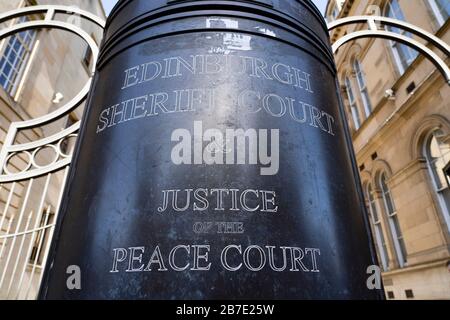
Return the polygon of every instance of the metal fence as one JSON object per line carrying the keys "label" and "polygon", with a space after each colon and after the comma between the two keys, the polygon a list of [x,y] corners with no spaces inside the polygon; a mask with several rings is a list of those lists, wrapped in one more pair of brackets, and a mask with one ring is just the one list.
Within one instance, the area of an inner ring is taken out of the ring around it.
{"label": "metal fence", "polygon": [[[72,152],[81,122],[74,123],[65,129],[65,122],[60,120],[83,105],[91,84],[91,77],[80,92],[64,106],[51,113],[39,118],[11,124],[0,154],[0,299],[35,299],[38,292],[60,204],[72,157]],[[81,37],[89,46],[93,54],[92,75],[93,75],[99,48],[89,34],[81,29],[79,25],[73,23],[77,19],[69,19],[65,22],[55,20],[55,14],[60,13],[68,14],[89,20],[104,29],[104,21],[96,16],[77,8],[61,6],[33,6],[12,11],[0,15],[0,23],[24,16],[40,14],[43,18],[39,20],[24,20],[0,31],[0,40],[15,33],[38,28],[54,28],[68,31]],[[45,132],[57,131],[46,137]],[[52,130],[44,129],[52,126]]]}

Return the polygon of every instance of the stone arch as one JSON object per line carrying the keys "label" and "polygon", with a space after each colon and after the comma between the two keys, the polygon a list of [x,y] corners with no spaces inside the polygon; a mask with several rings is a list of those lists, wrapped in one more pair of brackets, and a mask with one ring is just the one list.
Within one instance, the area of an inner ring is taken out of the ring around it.
{"label": "stone arch", "polygon": [[353,43],[348,51],[348,56],[342,64],[342,67],[339,76],[341,83],[344,83],[344,80],[347,75],[349,78],[353,78],[353,68],[352,64],[355,58],[356,59],[360,59],[360,56],[362,51],[362,47],[357,43]]}
{"label": "stone arch", "polygon": [[372,178],[372,184],[374,188],[378,189],[379,184],[378,182],[381,175],[381,174],[386,173],[388,180],[391,176],[392,178],[393,173],[391,168],[389,164],[384,160],[383,160],[378,159],[374,161],[372,168],[372,173],[373,171]]}
{"label": "stone arch", "polygon": [[426,117],[414,132],[415,132],[411,140],[410,153],[411,160],[414,160],[423,158],[423,146],[428,135],[433,131],[437,129],[443,130],[445,134],[450,135],[450,121],[445,117],[441,115],[436,114]]}
{"label": "stone arch", "polygon": [[348,52],[348,56],[349,58],[347,59],[349,66],[349,71],[350,69],[353,75],[353,63],[356,59],[357,60],[361,62],[362,58],[361,56],[362,50],[362,48],[360,44],[356,42],[351,46],[351,47]]}

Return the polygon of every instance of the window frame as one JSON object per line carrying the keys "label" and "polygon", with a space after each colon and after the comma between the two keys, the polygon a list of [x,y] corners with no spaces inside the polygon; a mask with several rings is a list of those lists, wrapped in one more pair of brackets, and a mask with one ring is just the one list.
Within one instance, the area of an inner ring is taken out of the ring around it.
{"label": "window frame", "polygon": [[430,7],[433,14],[436,19],[437,24],[438,22],[438,27],[440,28],[445,24],[447,19],[445,19],[435,0],[428,0],[429,7]]}
{"label": "window frame", "polygon": [[366,119],[369,118],[372,113],[372,105],[368,91],[367,84],[362,66],[360,62],[357,58],[354,58],[352,62],[352,67],[355,74],[356,79],[363,104],[365,116],[366,116]]}
{"label": "window frame", "polygon": [[[32,54],[37,42],[38,34],[38,30],[26,30],[12,35],[3,42],[3,48],[1,48],[0,57],[0,86],[6,93],[12,97],[16,95],[23,78],[25,71],[29,65]],[[23,16],[14,20],[12,24],[20,23],[26,21],[31,21],[30,16]],[[10,70],[5,72],[6,65],[10,65]],[[16,51],[15,47],[18,42],[19,47]],[[12,56],[13,61],[9,60]]]}
{"label": "window frame", "polygon": [[[425,137],[423,147],[423,154],[426,160],[427,164],[427,170],[429,174],[433,188],[434,194],[436,195],[441,213],[447,225],[448,230],[450,233],[450,207],[447,203],[444,197],[446,196],[442,193],[447,189],[450,189],[449,185],[445,183],[441,189],[439,186],[441,182],[438,183],[437,171],[435,167],[435,162],[437,162],[438,158],[431,160],[431,147],[432,139],[435,138],[435,132],[442,130],[438,128],[433,130]],[[448,154],[442,154],[439,148],[440,156],[445,160],[444,156]],[[450,158],[450,152],[449,155]]]}
{"label": "window frame", "polygon": [[350,109],[352,116],[353,123],[355,127],[356,131],[357,130],[361,127],[361,119],[359,114],[359,110],[356,97],[353,88],[350,78],[346,75],[344,78],[345,88],[346,86],[346,91],[349,102]]}
{"label": "window frame", "polygon": [[36,218],[39,218],[39,228],[32,243],[32,247],[29,256],[27,257],[28,261],[27,262],[30,267],[35,268],[41,269],[44,267],[45,257],[47,250],[44,248],[48,248],[51,232],[51,228],[55,221],[56,216],[55,212],[51,211],[51,205],[47,208]]}
{"label": "window frame", "polygon": [[384,205],[385,213],[388,219],[389,229],[394,243],[394,247],[398,263],[401,269],[407,265],[407,252],[403,234],[400,225],[397,212],[390,188],[389,187],[387,181],[388,181],[386,172],[382,172],[378,178],[378,187],[380,188]]}
{"label": "window frame", "polygon": [[378,211],[375,197],[373,195],[373,189],[370,183],[366,185],[366,190],[368,205],[368,211],[370,220],[373,227],[378,254],[384,271],[388,271],[390,266],[389,265],[389,258],[388,254],[386,237],[384,236],[380,213]]}
{"label": "window frame", "polygon": [[[410,47],[397,41],[389,40],[390,47],[393,54],[396,66],[399,73],[403,75],[406,71],[418,57],[418,52]],[[388,0],[386,4],[385,11],[385,16],[391,18],[403,21],[407,21],[406,20],[398,0]],[[395,28],[390,26],[386,26],[386,30],[406,36],[412,38],[412,34],[406,30],[400,29]],[[391,3],[395,2],[399,10],[400,15],[398,17]],[[410,56],[409,58],[403,55],[402,48],[405,48]]]}
{"label": "window frame", "polygon": [[337,5],[338,4],[335,4],[333,9],[331,13],[332,19],[335,20],[339,17],[340,13],[340,11]]}

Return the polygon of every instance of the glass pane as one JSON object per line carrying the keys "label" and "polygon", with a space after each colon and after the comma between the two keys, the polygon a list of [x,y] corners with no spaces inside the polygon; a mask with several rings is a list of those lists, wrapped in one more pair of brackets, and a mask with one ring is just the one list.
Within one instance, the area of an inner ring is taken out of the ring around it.
{"label": "glass pane", "polygon": [[369,200],[370,210],[373,217],[373,221],[374,223],[378,223],[379,221],[379,216],[376,205],[375,200],[372,193],[373,189],[372,189],[371,185],[368,185],[367,190],[367,196]]}
{"label": "glass pane", "polygon": [[366,116],[369,117],[371,113],[371,105],[369,96],[367,91],[366,89],[361,92],[361,93],[365,109]]}
{"label": "glass pane", "polygon": [[387,212],[387,213],[391,215],[392,214],[395,212],[395,208],[391,197],[390,191],[387,185],[386,180],[386,176],[387,175],[383,174],[380,179],[380,183],[382,191],[383,191],[383,196]]}
{"label": "glass pane", "polygon": [[365,80],[363,76],[361,66],[358,60],[355,59],[353,65],[355,74],[356,74],[359,87],[361,88],[365,87]]}
{"label": "glass pane", "polygon": [[22,46],[20,46],[20,49],[19,49],[17,54],[23,59],[23,58],[25,54],[25,48]]}
{"label": "glass pane", "polygon": [[16,61],[17,57],[17,54],[12,51],[10,55],[8,57],[8,62],[13,66],[15,66]]}
{"label": "glass pane", "polygon": [[28,18],[27,16],[23,16],[19,18],[19,23],[22,23],[30,20]]}
{"label": "glass pane", "polygon": [[436,130],[432,135],[428,145],[427,156],[428,163],[433,174],[437,190],[447,187],[447,183],[446,178],[443,172],[443,169],[450,160],[450,144],[444,141],[444,133],[440,130]]}
{"label": "glass pane", "polygon": [[351,83],[349,79],[350,78],[345,78],[345,82],[348,96],[350,103],[353,103],[355,99],[354,98],[353,89],[352,91]]}
{"label": "glass pane", "polygon": [[370,204],[371,211],[373,215],[374,223],[379,223],[379,217],[375,202],[373,200]]}
{"label": "glass pane", "polygon": [[387,16],[390,17],[400,20],[405,20],[405,18],[398,2],[398,0],[391,0],[388,5],[388,9]]}
{"label": "glass pane", "polygon": [[369,201],[372,202],[373,202],[374,198],[372,192],[372,188],[370,184],[369,184],[367,188],[367,192]]}
{"label": "glass pane", "polygon": [[358,84],[361,94],[362,102],[363,100],[364,109],[366,117],[370,116],[372,110],[369,96],[367,92],[365,78],[359,61],[355,59],[353,62],[353,65],[354,71],[356,75]]}
{"label": "glass pane", "polygon": [[435,162],[437,174],[438,174],[440,184],[439,189],[444,188],[447,186],[447,183],[445,174],[443,170],[443,169],[447,163],[446,161],[445,163],[443,158],[441,158]]}
{"label": "glass pane", "polygon": [[[396,42],[392,42],[393,50],[396,50],[402,65],[401,68],[406,69],[417,57],[419,53],[408,46]],[[391,0],[388,5],[386,15],[391,18],[397,19],[405,22],[405,17],[397,0]],[[408,37],[412,38],[412,34],[408,32],[404,32],[403,30],[393,27],[387,26],[387,30],[393,32],[400,34],[403,34]]]}
{"label": "glass pane", "polygon": [[4,74],[9,77],[10,75],[10,73],[12,69],[10,64],[8,63],[6,63],[3,71]]}
{"label": "glass pane", "polygon": [[440,151],[440,146],[438,141],[436,138],[436,133],[433,133],[430,143],[429,150],[429,156],[431,159],[429,160],[432,160],[440,158],[441,154]]}
{"label": "glass pane", "polygon": [[376,229],[377,235],[381,244],[381,248],[378,248],[380,252],[381,257],[384,267],[385,267],[384,270],[386,270],[388,266],[388,261],[386,244],[385,241],[381,226],[380,225],[376,225]]}
{"label": "glass pane", "polygon": [[450,154],[450,143],[446,142],[445,139],[446,138],[444,134],[443,134],[441,130],[440,130],[436,132],[435,137],[440,150],[442,156],[447,155],[449,152]]}
{"label": "glass pane", "polygon": [[[398,47],[399,53],[401,57],[402,62],[407,66],[408,66],[414,61],[418,54],[416,51],[405,45],[401,44],[400,44],[396,47]],[[407,36],[411,37],[410,35]]]}
{"label": "glass pane", "polygon": [[392,219],[395,229],[397,236],[397,238],[402,238],[402,233],[399,225],[398,218],[396,215],[392,217]]}
{"label": "glass pane", "polygon": [[3,54],[3,57],[6,58],[10,53],[12,49],[12,42],[10,41],[7,46]]}
{"label": "glass pane", "polygon": [[0,76],[0,85],[5,88],[7,85],[7,81],[6,77],[2,74]]}
{"label": "glass pane", "polygon": [[450,1],[448,0],[435,0],[436,2],[436,4],[444,20],[447,20],[450,16]]}
{"label": "glass pane", "polygon": [[390,219],[390,223],[391,233],[396,243],[396,253],[398,261],[402,264],[407,261],[406,260],[407,254],[405,245],[403,239],[402,233],[400,227],[397,216],[395,215],[388,218]]}
{"label": "glass pane", "polygon": [[[11,90],[17,85],[22,69],[25,65],[27,57],[33,43],[35,37],[36,31],[31,30],[29,31],[24,31],[9,38],[6,48],[0,61],[0,74],[2,74],[2,79],[1,84],[5,90],[12,94]],[[26,17],[19,18],[19,22],[29,21],[30,20]]]}
{"label": "glass pane", "polygon": [[387,245],[385,241],[383,243],[383,251],[385,255],[386,259],[386,266],[387,268],[386,269],[390,268],[389,267],[389,261],[387,251],[388,253],[387,249]]}
{"label": "glass pane", "polygon": [[19,52],[22,46],[21,45],[19,41],[15,41],[14,44],[14,50],[17,54]]}
{"label": "glass pane", "polygon": [[360,127],[360,120],[358,111],[355,105],[352,105],[351,108],[352,116],[354,124],[356,129],[359,129]]}
{"label": "glass pane", "polygon": [[25,38],[27,33],[28,32],[24,31],[19,33],[18,34],[18,38],[19,36],[20,40],[24,41]]}
{"label": "glass pane", "polygon": [[403,239],[400,239],[399,242],[400,248],[402,252],[403,258],[403,262],[406,263],[407,261],[407,253],[405,244]]}
{"label": "glass pane", "polygon": [[390,193],[387,193],[385,196],[386,203],[387,209],[389,214],[391,214],[395,212],[394,206],[391,198]]}

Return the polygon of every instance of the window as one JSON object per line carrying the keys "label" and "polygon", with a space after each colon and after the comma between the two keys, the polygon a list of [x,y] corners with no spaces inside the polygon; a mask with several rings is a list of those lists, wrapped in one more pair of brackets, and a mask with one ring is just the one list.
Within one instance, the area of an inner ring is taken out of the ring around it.
{"label": "window", "polygon": [[369,184],[366,191],[367,193],[366,197],[368,201],[368,210],[371,222],[373,226],[374,235],[376,243],[379,259],[382,265],[384,271],[387,271],[389,266],[388,263],[387,249],[387,245],[384,237],[379,214],[376,205],[375,199],[373,195],[373,190],[371,185]]}
{"label": "window", "polygon": [[336,20],[340,13],[340,11],[337,5],[334,5],[333,10],[332,10],[330,15],[329,15],[327,20],[329,21],[327,22],[331,22],[335,20]]}
{"label": "window", "polygon": [[48,245],[51,227],[54,221],[54,214],[50,210],[50,205],[46,211],[42,214],[39,226],[39,230],[36,235],[33,245],[29,260],[29,264],[37,266],[42,267],[42,263],[44,262],[44,257],[46,253],[46,249]]}
{"label": "window", "polygon": [[91,64],[93,55],[92,51],[90,47],[91,46],[88,46],[84,54],[83,59],[83,64],[87,67],[85,68],[89,68]]}
{"label": "window", "polygon": [[436,130],[427,138],[424,151],[428,166],[429,171],[442,213],[447,224],[449,230],[450,232],[450,192],[443,169],[450,160],[450,142],[444,140],[445,136],[441,129]]}
{"label": "window", "polygon": [[360,62],[356,59],[353,62],[353,69],[356,76],[357,81],[360,91],[363,104],[366,117],[369,117],[372,111],[372,109],[368,92],[366,84],[365,79]]}
{"label": "window", "polygon": [[[418,56],[418,52],[409,47],[398,42],[391,41],[391,46],[398,69],[401,74],[403,74],[416,58]],[[405,21],[405,17],[397,0],[390,0],[387,5],[387,11],[386,15],[391,18],[399,20]],[[387,26],[387,30],[410,37],[412,37],[411,33],[405,31],[401,29],[389,26]]]}
{"label": "window", "polygon": [[338,7],[336,6],[333,8],[332,15],[333,20],[336,20],[340,13]]}
{"label": "window", "polygon": [[405,290],[405,292],[406,298],[411,299],[415,298],[414,297],[414,293],[413,290],[409,289],[407,290]]}
{"label": "window", "polygon": [[345,76],[345,82],[346,90],[349,102],[353,120],[356,131],[360,128],[361,123],[360,119],[357,105],[355,97],[353,90],[352,85],[349,78]]}
{"label": "window", "polygon": [[[0,60],[0,84],[10,95],[14,95],[20,82],[20,79],[28,61],[36,39],[36,31],[30,30],[14,34],[9,38],[2,56]],[[29,21],[29,17],[19,17],[19,23]]]}
{"label": "window", "polygon": [[391,194],[391,192],[387,184],[387,178],[385,173],[380,175],[379,182],[379,186],[382,192],[382,196],[385,208],[385,211],[388,217],[389,223],[389,228],[394,242],[394,246],[398,262],[401,267],[405,267],[404,266],[407,261],[407,254],[405,245],[403,237],[398,219],[396,210]]}
{"label": "window", "polygon": [[439,26],[440,28],[445,23],[450,16],[450,1],[446,0],[428,0],[430,6],[435,16]]}

